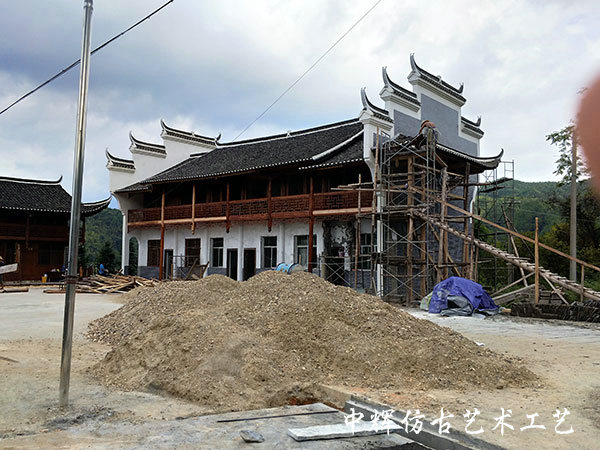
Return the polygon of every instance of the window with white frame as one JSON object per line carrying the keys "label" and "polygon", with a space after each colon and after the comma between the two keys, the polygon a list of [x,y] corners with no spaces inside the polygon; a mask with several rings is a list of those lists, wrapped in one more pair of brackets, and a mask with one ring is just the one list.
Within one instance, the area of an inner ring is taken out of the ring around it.
{"label": "window with white frame", "polygon": [[[307,235],[298,235],[294,237],[294,262],[303,266],[306,267],[308,266],[308,256],[309,236]],[[317,240],[316,235],[313,235],[313,259],[312,263],[315,264],[316,260],[317,249],[316,242]]]}
{"label": "window with white frame", "polygon": [[263,236],[262,239],[262,268],[275,268],[277,264],[277,236]]}
{"label": "window with white frame", "polygon": [[211,238],[211,267],[223,267],[224,238]]}

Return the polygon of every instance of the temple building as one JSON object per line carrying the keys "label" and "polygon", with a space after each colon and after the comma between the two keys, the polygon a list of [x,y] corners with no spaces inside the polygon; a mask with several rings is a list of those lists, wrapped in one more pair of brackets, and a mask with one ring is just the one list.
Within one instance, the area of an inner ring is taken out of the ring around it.
{"label": "temple building", "polygon": [[[161,143],[142,142],[130,134],[130,157],[126,158],[106,152],[111,191],[118,201],[123,215],[123,269],[128,268],[130,239],[138,245],[137,274],[149,277],[172,277],[196,264],[209,264],[208,273],[221,273],[241,281],[262,270],[273,269],[279,263],[296,263],[335,282],[343,283],[353,279],[355,287],[367,287],[373,264],[380,264],[375,257],[381,218],[375,214],[384,202],[372,189],[359,188],[373,182],[381,168],[378,148],[418,136],[422,120],[435,122],[438,138],[436,145],[438,159],[458,170],[469,168],[467,179],[498,165],[501,157],[480,158],[481,120],[471,121],[461,116],[461,107],[466,103],[462,85],[457,88],[419,67],[411,54],[408,80],[413,89],[404,88],[391,80],[386,68],[382,69],[383,87],[379,94],[384,106],[377,106],[368,97],[364,88],[360,92],[362,107],[357,117],[308,129],[234,142],[221,142],[220,136],[210,137],[174,128],[161,121]],[[423,142],[409,141],[416,153]]]}
{"label": "temple building", "polygon": [[[49,181],[4,177],[0,177],[0,254],[4,259],[6,264],[18,263],[18,270],[4,275],[4,281],[40,281],[44,274],[59,273],[67,261],[69,234],[69,223],[72,197],[60,186],[61,178],[55,181]],[[82,226],[85,231],[85,218],[96,214],[107,207],[110,201],[110,197],[105,200],[93,203],[83,203],[82,208]],[[81,233],[82,241],[85,233]]]}

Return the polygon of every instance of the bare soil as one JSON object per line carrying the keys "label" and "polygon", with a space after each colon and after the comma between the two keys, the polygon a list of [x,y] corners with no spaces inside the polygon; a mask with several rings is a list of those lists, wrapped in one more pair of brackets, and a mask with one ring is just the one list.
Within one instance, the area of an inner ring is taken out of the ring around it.
{"label": "bare soil", "polygon": [[128,295],[128,302],[121,308],[91,323],[88,335],[92,340],[110,343],[114,347],[103,360],[91,368],[90,373],[105,383],[132,390],[157,390],[222,411],[259,408],[289,403],[290,399],[314,385],[361,386],[369,391],[431,389],[470,390],[474,387],[486,391],[507,387],[532,387],[539,384],[538,377],[524,366],[519,358],[504,356],[477,345],[457,332],[414,317],[372,296],[358,293],[351,289],[333,285],[314,275],[303,273],[289,275],[269,270],[241,283],[216,275],[194,282],[160,284],[154,287],[140,287]]}

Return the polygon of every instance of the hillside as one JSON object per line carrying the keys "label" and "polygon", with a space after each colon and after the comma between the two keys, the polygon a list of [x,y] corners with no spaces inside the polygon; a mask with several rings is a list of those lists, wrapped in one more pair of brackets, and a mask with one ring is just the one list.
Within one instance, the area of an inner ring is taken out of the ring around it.
{"label": "hillside", "polygon": [[119,209],[108,208],[93,216],[86,219],[85,250],[88,264],[98,265],[98,256],[105,241],[108,241],[116,256],[116,261],[120,263],[121,257],[122,225],[122,215]]}
{"label": "hillside", "polygon": [[[560,221],[560,211],[548,202],[553,197],[563,198],[568,197],[570,193],[568,185],[558,186],[556,182],[549,181],[541,182],[527,182],[514,180],[514,190],[508,188],[499,190],[496,197],[504,203],[514,194],[514,226],[518,232],[533,232],[535,227],[535,216],[539,218],[539,226],[541,234],[549,231],[551,227]],[[491,206],[487,212],[484,207],[487,200],[488,207],[493,201],[491,194],[484,194],[482,198],[482,205],[480,212],[485,217],[498,223],[503,223],[501,210],[498,206],[495,215]]]}

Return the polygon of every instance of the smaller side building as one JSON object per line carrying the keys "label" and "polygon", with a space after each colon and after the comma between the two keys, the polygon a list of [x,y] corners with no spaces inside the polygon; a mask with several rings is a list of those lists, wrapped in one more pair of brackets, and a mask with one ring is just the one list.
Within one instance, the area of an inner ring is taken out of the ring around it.
{"label": "smaller side building", "polygon": [[[4,281],[23,281],[40,280],[43,275],[55,269],[60,270],[67,260],[69,233],[69,225],[72,197],[60,186],[61,178],[55,181],[49,181],[4,177],[0,177],[0,254],[7,264],[18,263],[18,272],[5,274]],[[82,241],[85,228],[85,218],[96,214],[107,207],[110,201],[110,197],[104,200],[92,203],[83,203],[82,208]]]}

